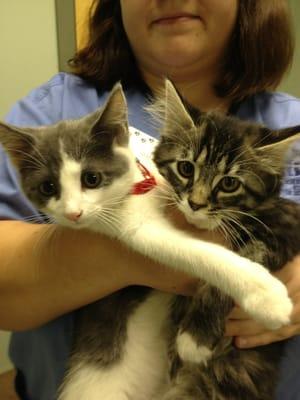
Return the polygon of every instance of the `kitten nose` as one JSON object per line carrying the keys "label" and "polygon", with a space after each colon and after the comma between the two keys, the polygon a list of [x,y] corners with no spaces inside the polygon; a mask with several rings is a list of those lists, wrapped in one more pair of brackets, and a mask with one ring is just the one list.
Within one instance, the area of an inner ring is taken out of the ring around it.
{"label": "kitten nose", "polygon": [[82,214],[82,210],[79,212],[75,212],[65,213],[64,217],[65,216],[68,219],[73,222],[77,222],[81,216]]}
{"label": "kitten nose", "polygon": [[193,211],[196,211],[200,209],[200,208],[204,208],[208,205],[204,204],[199,204],[195,203],[191,200],[189,199],[188,201],[189,205]]}

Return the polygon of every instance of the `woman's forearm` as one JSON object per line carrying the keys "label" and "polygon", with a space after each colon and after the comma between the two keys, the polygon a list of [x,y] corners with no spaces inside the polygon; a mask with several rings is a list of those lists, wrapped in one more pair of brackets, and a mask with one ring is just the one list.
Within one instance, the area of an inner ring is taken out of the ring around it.
{"label": "woman's forearm", "polygon": [[16,221],[0,221],[0,329],[15,330],[21,330],[30,329],[43,324],[57,317],[101,298],[127,285],[138,284],[155,287],[163,290],[187,293],[191,290],[194,280],[178,273],[174,273],[127,249],[118,242],[91,232],[70,230],[65,228],[46,225],[37,225]]}
{"label": "woman's forearm", "polygon": [[[35,225],[12,221],[0,221],[0,252],[1,256],[0,267],[0,329],[27,329],[41,324],[67,312],[100,298],[125,285],[125,278],[122,274],[123,270],[117,262],[113,266],[115,251],[112,251],[113,242],[107,243],[102,243],[99,236],[99,247],[95,235],[86,232],[73,231],[48,225]],[[103,259],[99,257],[100,252],[98,248],[102,247]],[[109,262],[107,259],[108,251],[111,251]]]}

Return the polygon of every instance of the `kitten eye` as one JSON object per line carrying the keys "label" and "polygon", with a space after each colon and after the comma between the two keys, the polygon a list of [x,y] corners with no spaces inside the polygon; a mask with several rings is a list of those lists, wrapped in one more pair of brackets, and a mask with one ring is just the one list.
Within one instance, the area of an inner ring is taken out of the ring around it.
{"label": "kitten eye", "polygon": [[186,178],[189,178],[193,176],[194,174],[194,166],[191,162],[187,161],[179,161],[177,164],[177,169],[180,175],[181,175]]}
{"label": "kitten eye", "polygon": [[237,178],[229,176],[226,176],[220,181],[219,186],[220,190],[221,190],[224,192],[231,193],[235,191],[240,187],[241,183]]}
{"label": "kitten eye", "polygon": [[86,188],[92,189],[96,188],[101,184],[102,178],[100,173],[91,171],[87,171],[82,173],[81,180],[82,186]]}
{"label": "kitten eye", "polygon": [[56,194],[57,193],[57,189],[55,183],[54,183],[50,180],[46,180],[40,184],[39,189],[40,192],[43,196],[50,197]]}

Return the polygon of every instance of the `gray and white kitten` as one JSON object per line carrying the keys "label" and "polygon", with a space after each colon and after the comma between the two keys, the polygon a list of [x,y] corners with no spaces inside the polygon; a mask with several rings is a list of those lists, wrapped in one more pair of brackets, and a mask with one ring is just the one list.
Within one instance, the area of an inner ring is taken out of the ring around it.
{"label": "gray and white kitten", "polygon": [[[292,306],[285,287],[262,266],[218,245],[197,240],[174,228],[164,215],[165,185],[160,183],[147,194],[136,196],[130,194],[132,186],[142,178],[134,156],[128,146],[129,139],[126,102],[120,85],[116,85],[104,106],[92,114],[75,121],[62,121],[55,125],[36,128],[22,128],[0,123],[0,141],[18,170],[21,185],[26,196],[38,209],[54,218],[60,224],[74,228],[87,228],[120,240],[134,250],[170,267],[187,272],[217,287],[230,296],[251,315],[269,327],[276,328],[289,322]],[[59,400],[129,399],[150,400],[168,381],[168,356],[167,345],[170,341],[172,308],[174,296],[139,287],[132,287],[123,290],[81,310],[78,314],[78,318],[74,349],[68,373],[59,395]],[[160,175],[153,171],[159,183]]]}
{"label": "gray and white kitten", "polygon": [[[150,108],[162,121],[162,138],[154,154],[154,159],[160,172],[173,188],[176,203],[189,222],[199,227],[218,231],[226,237],[232,249],[241,255],[264,265],[271,271],[278,271],[300,251],[300,205],[280,197],[280,193],[285,164],[286,153],[292,142],[300,139],[300,126],[274,131],[262,126],[214,113],[202,113],[183,102],[171,84],[167,82],[167,99],[160,100]],[[194,298],[177,297],[172,306],[171,320],[173,329],[169,349],[171,364],[171,383],[159,400],[274,400],[279,363],[282,352],[282,342],[247,350],[240,350],[233,345],[231,339],[224,336],[226,318],[234,306],[233,299],[207,283],[201,283]]]}

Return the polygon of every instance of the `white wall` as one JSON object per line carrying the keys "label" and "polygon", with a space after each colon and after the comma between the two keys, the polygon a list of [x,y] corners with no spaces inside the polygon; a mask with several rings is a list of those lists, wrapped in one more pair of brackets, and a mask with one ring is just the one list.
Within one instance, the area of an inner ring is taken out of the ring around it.
{"label": "white wall", "polygon": [[[57,72],[58,67],[56,37],[55,12],[55,7],[54,0],[0,0],[0,50],[1,54],[0,71],[0,119],[6,114],[14,102],[25,95],[33,88],[44,82]],[[10,364],[7,355],[7,349],[9,337],[8,333],[0,331],[0,373],[10,368]]]}
{"label": "white wall", "polygon": [[10,336],[11,335],[7,332],[0,331],[0,375],[3,371],[4,372],[11,369],[12,367],[11,363],[8,357],[8,348]]}
{"label": "white wall", "polygon": [[25,95],[33,88],[47,80],[57,72],[58,67],[56,37],[55,12],[55,7],[54,0],[0,0],[0,47],[1,51],[0,74],[0,119],[5,114],[16,100]]}
{"label": "white wall", "polygon": [[287,74],[286,78],[281,85],[279,89],[286,92],[290,93],[300,98],[300,23],[299,25],[300,17],[300,0],[289,0],[290,5],[291,7],[294,24],[296,37],[296,48],[293,66],[289,74]]}

